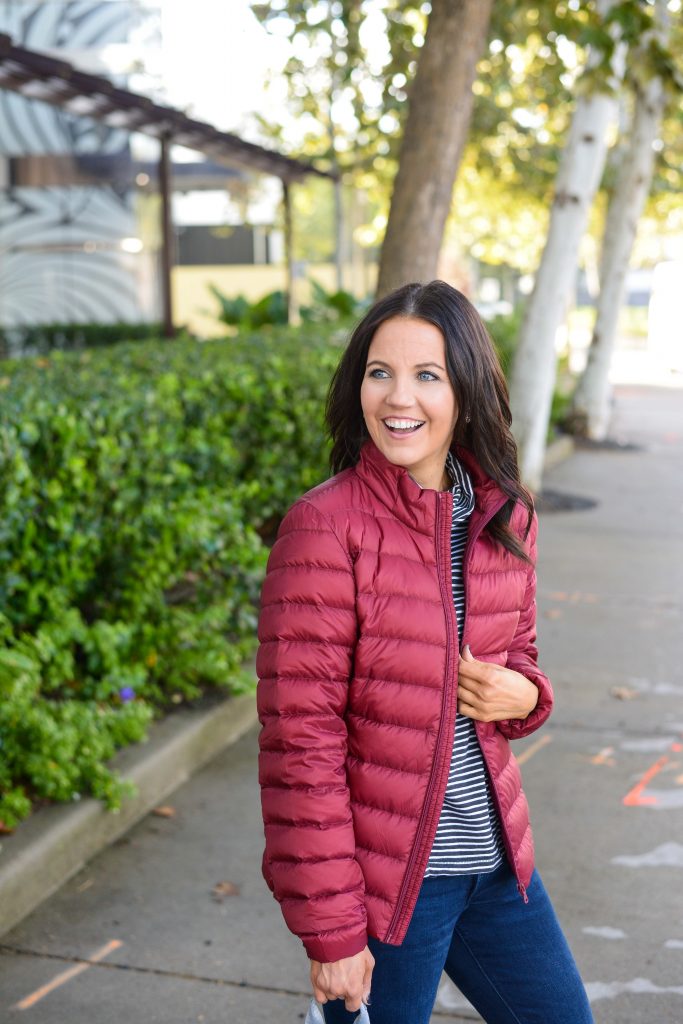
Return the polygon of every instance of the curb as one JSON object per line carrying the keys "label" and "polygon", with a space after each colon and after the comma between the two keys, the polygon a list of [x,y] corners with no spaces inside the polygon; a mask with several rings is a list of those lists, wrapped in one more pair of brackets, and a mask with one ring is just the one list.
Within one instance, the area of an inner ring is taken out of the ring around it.
{"label": "curb", "polygon": [[257,721],[255,694],[249,694],[227,699],[209,710],[181,709],[150,727],[148,739],[118,752],[110,763],[124,778],[133,781],[139,789],[136,795],[125,799],[119,812],[107,811],[99,800],[88,798],[77,804],[50,805],[42,808],[20,825],[0,846],[0,935],[5,934],[81,869],[86,862],[121,836],[195,772],[236,741]]}

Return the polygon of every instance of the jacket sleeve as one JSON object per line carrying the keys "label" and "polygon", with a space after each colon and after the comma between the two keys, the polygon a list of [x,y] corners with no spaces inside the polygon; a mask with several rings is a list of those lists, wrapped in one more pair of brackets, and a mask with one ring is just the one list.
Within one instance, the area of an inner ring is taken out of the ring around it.
{"label": "jacket sleeve", "polygon": [[507,667],[521,673],[538,687],[539,695],[536,707],[525,719],[511,719],[498,722],[497,727],[507,739],[518,739],[527,736],[536,730],[549,718],[553,705],[553,693],[550,681],[537,665],[538,653],[536,645],[536,575],[535,566],[537,551],[537,542],[538,520],[534,512],[528,540],[528,552],[533,564],[528,566],[526,586],[519,620],[514,637],[508,649]]}
{"label": "jacket sleeve", "polygon": [[259,777],[265,834],[263,873],[281,907],[288,928],[301,939],[310,958],[328,963],[362,951],[367,941],[363,877],[355,855],[355,838],[346,775],[347,731],[344,717],[357,632],[354,573],[349,554],[321,512],[302,498],[285,515],[270,555],[262,591],[258,628],[257,677],[257,709],[262,728],[259,737]]}

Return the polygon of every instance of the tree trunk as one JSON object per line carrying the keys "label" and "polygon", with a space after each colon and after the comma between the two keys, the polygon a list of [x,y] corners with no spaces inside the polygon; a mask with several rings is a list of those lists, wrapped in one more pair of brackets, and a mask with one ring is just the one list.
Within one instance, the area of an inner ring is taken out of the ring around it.
{"label": "tree trunk", "polygon": [[485,44],[493,0],[433,0],[426,35],[410,96],[408,113],[380,263],[377,294],[381,296],[403,284],[414,280],[426,282],[434,278],[446,220],[451,205],[454,180],[468,132],[473,102],[472,86],[477,62]]}
{"label": "tree trunk", "polygon": [[[572,427],[576,433],[594,440],[604,440],[608,431],[610,415],[610,395],[609,372],[617,331],[618,315],[623,302],[626,276],[639,221],[651,184],[654,166],[653,143],[656,139],[665,102],[664,84],[661,77],[656,76],[637,85],[630,138],[625,156],[620,166],[608,212],[603,243],[600,277],[601,284],[596,320],[588,355],[588,362],[575,392],[571,415]],[[665,0],[658,0],[659,4],[665,8]]]}
{"label": "tree trunk", "polygon": [[345,245],[344,218],[342,192],[342,184],[340,180],[336,180],[334,184],[335,236],[335,282],[337,291],[342,291],[345,285],[344,274]]}
{"label": "tree trunk", "polygon": [[[514,433],[518,444],[521,475],[526,484],[534,491],[539,491],[556,373],[555,342],[557,331],[564,319],[568,298],[576,276],[580,241],[586,226],[590,205],[599,184],[607,152],[607,129],[619,110],[613,92],[602,91],[580,97],[577,102],[567,142],[561,158],[548,235],[521,331],[510,383],[510,393]],[[613,77],[619,82],[623,75],[626,48],[618,44],[612,64]],[[593,51],[588,57],[588,70],[605,59],[601,51]],[[603,17],[618,0],[599,0],[598,7]]]}

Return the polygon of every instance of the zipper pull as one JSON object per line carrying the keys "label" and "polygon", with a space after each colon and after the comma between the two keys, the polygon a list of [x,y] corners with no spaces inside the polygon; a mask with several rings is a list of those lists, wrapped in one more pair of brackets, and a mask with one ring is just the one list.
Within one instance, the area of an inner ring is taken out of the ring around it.
{"label": "zipper pull", "polygon": [[523,899],[525,904],[529,904],[529,901],[525,886],[519,881],[517,888],[520,895]]}

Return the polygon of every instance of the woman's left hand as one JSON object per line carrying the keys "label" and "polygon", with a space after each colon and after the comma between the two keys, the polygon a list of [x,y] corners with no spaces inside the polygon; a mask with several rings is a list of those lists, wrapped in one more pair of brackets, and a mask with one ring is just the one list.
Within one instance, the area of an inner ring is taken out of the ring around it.
{"label": "woman's left hand", "polygon": [[536,706],[539,695],[538,688],[522,674],[508,668],[476,660],[467,644],[460,655],[459,666],[458,711],[470,718],[484,722],[492,722],[513,719],[525,719]]}

